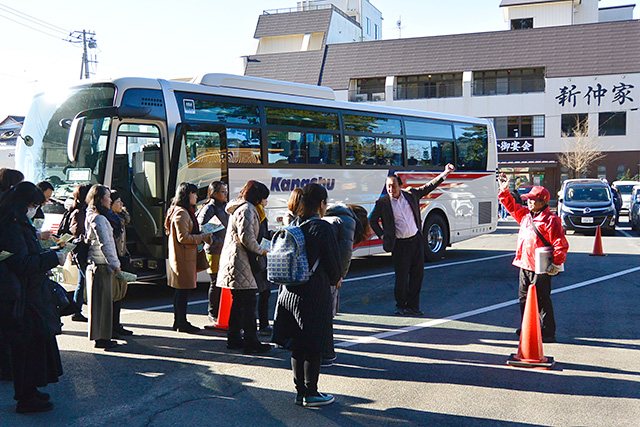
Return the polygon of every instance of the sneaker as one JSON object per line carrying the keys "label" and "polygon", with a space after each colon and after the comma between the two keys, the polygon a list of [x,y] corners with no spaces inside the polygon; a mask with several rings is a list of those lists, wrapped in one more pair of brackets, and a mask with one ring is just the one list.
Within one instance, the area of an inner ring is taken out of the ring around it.
{"label": "sneaker", "polygon": [[304,395],[296,395],[295,400],[295,404],[299,406],[303,406]]}
{"label": "sneaker", "polygon": [[329,394],[319,393],[315,396],[307,396],[303,398],[303,406],[308,407],[326,406],[334,402],[335,400],[334,396]]}
{"label": "sneaker", "polygon": [[556,337],[554,336],[542,336],[542,342],[545,343],[555,343],[556,341]]}
{"label": "sneaker", "polygon": [[85,316],[80,313],[76,313],[71,317],[72,321],[81,322],[88,322],[88,320]]}
{"label": "sneaker", "polygon": [[418,316],[422,316],[425,314],[419,309],[407,308],[404,310],[407,315]]}
{"label": "sneaker", "polygon": [[22,400],[18,401],[16,408],[16,413],[27,413],[44,412],[49,411],[53,409],[53,405],[51,402],[39,400],[37,397],[26,400]]}
{"label": "sneaker", "polygon": [[394,311],[394,314],[397,315],[404,315],[406,313],[404,309],[400,308],[396,308]]}
{"label": "sneaker", "polygon": [[249,346],[245,346],[243,350],[244,354],[261,354],[269,352],[272,348],[270,344],[257,343]]}
{"label": "sneaker", "polygon": [[273,328],[270,326],[266,326],[268,327],[260,328],[258,331],[258,335],[263,336],[271,336],[273,331]]}
{"label": "sneaker", "polygon": [[95,348],[102,348],[104,349],[113,348],[119,345],[116,341],[105,339],[97,339],[95,343]]}

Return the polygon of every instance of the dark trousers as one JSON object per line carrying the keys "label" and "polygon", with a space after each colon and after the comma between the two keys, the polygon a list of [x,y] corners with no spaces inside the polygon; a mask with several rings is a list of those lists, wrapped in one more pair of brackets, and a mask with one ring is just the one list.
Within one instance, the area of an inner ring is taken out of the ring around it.
{"label": "dark trousers", "polygon": [[222,288],[216,286],[217,277],[217,273],[213,273],[215,274],[210,274],[210,286],[208,292],[208,300],[209,298],[208,307],[208,315],[211,321],[217,321],[218,314],[220,301],[221,293]]}
{"label": "dark trousers", "polygon": [[4,381],[12,380],[13,376],[12,373],[12,368],[10,352],[10,346],[9,341],[4,338],[0,336],[0,379]]}
{"label": "dark trousers", "polygon": [[78,308],[78,313],[82,313],[82,306],[85,301],[85,295],[84,297],[85,292],[86,282],[85,271],[79,270],[78,282],[76,288],[74,292],[73,300]]}
{"label": "dark trousers", "polygon": [[551,299],[551,277],[547,274],[536,274],[532,271],[520,269],[519,280],[519,297],[521,312],[521,317],[524,313],[529,285],[534,284],[536,287],[539,314],[542,324],[542,335],[548,337],[554,337],[556,332],[556,326],[553,307]]}
{"label": "dark trousers", "polygon": [[392,254],[392,258],[395,274],[395,294],[396,306],[401,309],[407,308],[414,309],[419,309],[420,292],[424,275],[424,243],[421,235],[417,233],[414,237],[406,239],[396,239],[395,245]]}
{"label": "dark trousers", "polygon": [[258,293],[258,313],[259,327],[262,329],[269,327],[269,300],[271,292],[270,288]]}
{"label": "dark trousers", "polygon": [[321,353],[311,353],[305,350],[304,347],[298,344],[294,341],[292,345],[292,351],[291,362],[294,379],[294,383],[296,388],[297,394],[303,396],[311,396],[319,394],[317,388],[321,365],[321,361],[322,357]]}
{"label": "dark trousers", "polygon": [[256,332],[256,319],[255,315],[256,307],[256,289],[232,289],[231,291],[233,300],[230,312],[228,338],[229,341],[239,342],[242,336],[240,331],[244,330],[244,344],[245,348],[259,344]]}
{"label": "dark trousers", "polygon": [[11,341],[11,355],[13,367],[14,395],[14,399],[18,401],[33,399],[37,392],[36,381],[33,375],[34,370],[31,365],[32,358],[29,355],[29,351],[34,351],[34,349],[29,349],[29,342],[21,342],[18,340]]}
{"label": "dark trousers", "polygon": [[174,299],[173,303],[174,309],[174,324],[177,326],[183,326],[187,324],[187,309],[188,301],[189,289],[176,289],[174,295]]}
{"label": "dark trousers", "polygon": [[119,331],[122,327],[120,323],[121,301],[121,300],[117,301],[113,301],[113,321],[112,330],[115,332]]}

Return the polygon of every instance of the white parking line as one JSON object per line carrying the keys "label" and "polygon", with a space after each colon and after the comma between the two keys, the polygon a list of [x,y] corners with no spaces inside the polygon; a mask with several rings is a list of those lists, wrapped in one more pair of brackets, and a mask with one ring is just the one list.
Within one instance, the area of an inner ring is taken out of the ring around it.
{"label": "white parking line", "polygon": [[[505,302],[470,311],[465,312],[440,319],[436,319],[416,325],[405,327],[394,331],[390,331],[339,343],[335,345],[336,347],[347,348],[360,344],[375,341],[413,331],[446,323],[451,321],[458,320],[504,308],[518,303],[518,299],[514,299]],[[628,269],[571,285],[556,289],[550,293],[554,294],[569,291],[596,283],[600,283],[607,280],[640,271],[640,266]]]}
{"label": "white parking line", "polygon": [[627,237],[633,237],[632,235],[625,231],[619,228],[617,228],[617,232],[618,231]]}
{"label": "white parking line", "polygon": [[[507,254],[499,255],[469,260],[446,263],[434,265],[430,265],[424,268],[425,270],[448,267],[453,266],[477,262],[481,262],[510,256],[514,256],[512,252]],[[158,306],[142,309],[128,309],[122,310],[122,314],[126,314],[139,313],[147,311],[159,311],[171,308],[173,308],[173,304],[168,304],[166,305]],[[388,272],[379,274],[357,277],[344,279],[343,282],[351,282],[389,276],[394,274],[394,272]],[[194,305],[206,303],[209,301],[207,300],[198,300],[189,302],[188,305]],[[276,289],[271,291],[272,294],[277,294],[278,290]]]}

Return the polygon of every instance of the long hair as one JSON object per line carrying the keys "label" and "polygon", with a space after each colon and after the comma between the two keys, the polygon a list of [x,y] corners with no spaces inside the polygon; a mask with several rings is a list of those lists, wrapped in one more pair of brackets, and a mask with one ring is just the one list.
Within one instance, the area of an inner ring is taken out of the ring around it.
{"label": "long hair", "polygon": [[320,208],[322,201],[326,201],[328,197],[327,190],[322,186],[316,183],[311,183],[304,186],[302,190],[303,191],[300,218],[304,221],[317,214]]}
{"label": "long hair", "polygon": [[244,185],[239,194],[239,198],[243,199],[252,204],[255,205],[259,204],[262,200],[269,198],[270,190],[264,184],[258,181],[254,180],[250,180]]}
{"label": "long hair", "polygon": [[213,199],[213,195],[221,190],[222,188],[225,184],[221,181],[212,181],[208,187],[208,191],[207,196],[209,199]]}
{"label": "long hair", "polygon": [[182,182],[184,183],[180,183],[176,190],[176,192],[172,204],[174,206],[178,206],[190,211],[192,207],[190,202],[189,197],[191,193],[197,193],[198,189],[196,185],[186,182]]}
{"label": "long hair", "polygon": [[102,200],[106,194],[110,194],[110,190],[106,187],[102,185],[97,184],[92,186],[87,195],[86,199],[86,203],[88,207],[94,209],[99,213],[106,216],[108,209],[103,205]]}
{"label": "long hair", "polygon": [[6,191],[24,180],[24,175],[19,171],[14,169],[4,168],[0,168],[0,191]]}
{"label": "long hair", "polygon": [[370,232],[370,224],[368,218],[368,214],[365,208],[359,205],[350,204],[349,206],[352,210],[356,216],[361,226],[356,228],[356,232],[354,236],[354,244],[358,244],[364,241]]}
{"label": "long hair", "polygon": [[79,184],[74,190],[73,195],[74,204],[70,210],[81,209],[86,208],[86,203],[87,195],[92,186],[92,185],[88,183]]}
{"label": "long hair", "polygon": [[295,216],[299,216],[299,211],[301,206],[301,202],[303,193],[302,188],[298,187],[292,190],[288,201],[287,206],[290,212],[292,212]]}
{"label": "long hair", "polygon": [[44,203],[45,197],[41,190],[36,187],[32,182],[20,182],[13,187],[10,191],[8,191],[0,204],[0,222],[3,226],[12,217],[17,219],[26,221],[26,214],[27,210],[30,205],[40,205]]}

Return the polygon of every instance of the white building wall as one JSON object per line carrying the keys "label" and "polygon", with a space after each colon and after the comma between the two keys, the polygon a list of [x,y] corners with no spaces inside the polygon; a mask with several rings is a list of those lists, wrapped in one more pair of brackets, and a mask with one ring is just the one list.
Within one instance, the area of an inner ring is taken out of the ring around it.
{"label": "white building wall", "polygon": [[608,22],[625,20],[629,20],[633,19],[633,13],[634,7],[635,6],[631,5],[627,7],[611,8],[605,8],[599,10],[599,15],[598,22]]}
{"label": "white building wall", "polygon": [[508,29],[510,30],[511,20],[516,19],[533,18],[533,27],[537,28],[554,26],[569,25],[573,24],[573,8],[571,0],[566,2],[541,5],[521,6],[515,6],[509,7],[505,13],[505,17]]}
{"label": "white building wall", "polygon": [[[382,13],[374,6],[367,0],[361,0],[362,12],[362,21],[359,22],[363,28],[363,37],[364,41],[377,40],[382,39]],[[370,29],[369,35],[366,30],[366,19],[369,18],[371,22]],[[376,25],[378,30],[377,39],[376,36],[375,31]]]}
{"label": "white building wall", "polygon": [[362,33],[361,28],[353,22],[347,19],[338,13],[334,12],[332,15],[329,28],[327,35],[327,44],[331,44],[355,42],[361,41]]}
{"label": "white building wall", "polygon": [[256,54],[263,54],[301,51],[305,45],[309,48],[304,50],[317,50],[321,48],[324,35],[324,33],[312,33],[309,37],[308,45],[305,41],[305,35],[303,34],[286,36],[268,37],[264,37],[260,38]]}
{"label": "white building wall", "polygon": [[598,0],[582,0],[578,1],[576,0],[574,8],[574,24],[579,24],[594,23],[598,22],[599,17],[598,6]]}

